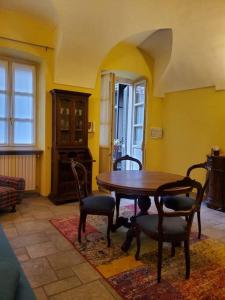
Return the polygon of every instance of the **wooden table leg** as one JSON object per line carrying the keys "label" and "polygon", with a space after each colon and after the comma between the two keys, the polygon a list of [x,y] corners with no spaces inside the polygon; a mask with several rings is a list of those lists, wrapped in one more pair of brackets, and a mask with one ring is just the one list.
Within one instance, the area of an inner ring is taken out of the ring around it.
{"label": "wooden table leg", "polygon": [[147,215],[148,213],[148,211],[151,206],[151,200],[149,196],[139,196],[138,199],[138,205],[140,209],[140,211],[138,215]]}

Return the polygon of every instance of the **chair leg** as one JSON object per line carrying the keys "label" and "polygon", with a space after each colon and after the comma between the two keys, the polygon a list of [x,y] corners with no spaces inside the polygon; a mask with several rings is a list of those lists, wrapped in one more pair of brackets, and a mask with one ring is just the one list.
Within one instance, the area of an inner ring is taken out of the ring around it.
{"label": "chair leg", "polygon": [[140,231],[138,227],[136,225],[135,229],[136,241],[137,248],[135,256],[136,261],[137,260],[139,260],[140,249],[141,245],[140,238]]}
{"label": "chair leg", "polygon": [[186,278],[187,280],[190,276],[190,257],[189,244],[189,240],[185,240],[184,243],[185,260],[186,266]]}
{"label": "chair leg", "polygon": [[82,228],[83,232],[85,232],[86,226],[86,222],[87,214],[84,214],[83,217],[83,221]]}
{"label": "chair leg", "polygon": [[137,212],[137,199],[138,198],[134,199],[134,215],[136,218]]}
{"label": "chair leg", "polygon": [[119,198],[116,194],[116,220],[118,220],[119,216],[120,201],[120,196]]}
{"label": "chair leg", "polygon": [[172,242],[171,247],[171,257],[174,257],[175,255],[175,243]]}
{"label": "chair leg", "polygon": [[78,242],[81,243],[81,232],[83,221],[83,213],[80,212],[80,216],[78,230]]}
{"label": "chair leg", "polygon": [[114,211],[112,214],[108,215],[108,221],[107,234],[107,238],[108,246],[109,248],[111,244],[110,233],[113,222],[113,217]]}
{"label": "chair leg", "polygon": [[162,259],[162,249],[163,243],[162,241],[158,241],[158,257],[157,272],[157,281],[159,284],[161,279],[161,275]]}
{"label": "chair leg", "polygon": [[201,222],[200,211],[201,210],[197,211],[197,215],[198,225],[198,239],[202,238],[201,237]]}

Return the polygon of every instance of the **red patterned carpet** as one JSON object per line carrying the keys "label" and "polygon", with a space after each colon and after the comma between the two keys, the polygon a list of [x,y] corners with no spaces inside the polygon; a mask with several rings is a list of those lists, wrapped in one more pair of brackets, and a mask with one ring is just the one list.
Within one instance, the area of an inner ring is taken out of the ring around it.
{"label": "red patterned carpet", "polygon": [[[111,285],[124,299],[135,300],[161,299],[165,300],[186,299],[192,300],[197,299],[212,300],[225,299],[225,244],[220,243],[204,236],[200,241],[196,238],[196,234],[192,234],[191,241],[191,276],[189,280],[184,280],[185,268],[185,262],[182,248],[177,249],[175,258],[170,256],[170,249],[168,245],[165,245],[163,255],[162,281],[158,285],[156,281],[157,247],[156,242],[142,236],[141,261],[135,261],[134,256],[136,249],[135,241],[133,241],[132,246],[128,253],[124,253],[120,248],[124,240],[126,229],[120,229],[115,233],[111,233],[112,242],[112,246],[107,249],[106,235],[106,221],[105,217],[95,216],[87,216],[86,232],[82,237],[82,244],[77,243],[77,230],[79,218],[77,215],[67,218],[57,218],[50,221],[74,246],[86,259],[90,263],[94,266]],[[132,214],[130,207],[124,208],[123,214],[127,216]]]}

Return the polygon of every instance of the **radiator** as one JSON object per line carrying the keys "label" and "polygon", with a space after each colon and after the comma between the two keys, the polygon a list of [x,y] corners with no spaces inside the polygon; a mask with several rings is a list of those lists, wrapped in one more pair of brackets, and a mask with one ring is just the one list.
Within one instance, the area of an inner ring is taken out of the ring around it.
{"label": "radiator", "polygon": [[23,177],[25,180],[25,190],[35,190],[36,188],[36,155],[0,155],[0,175]]}

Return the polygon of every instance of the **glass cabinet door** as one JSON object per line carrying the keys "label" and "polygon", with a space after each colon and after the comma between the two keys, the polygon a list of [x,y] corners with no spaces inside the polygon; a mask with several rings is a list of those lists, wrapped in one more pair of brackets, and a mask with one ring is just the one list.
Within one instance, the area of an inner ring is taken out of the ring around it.
{"label": "glass cabinet door", "polygon": [[84,107],[81,105],[77,104],[76,106],[75,104],[74,113],[75,118],[74,129],[74,143],[76,144],[80,144],[80,145],[84,143],[84,139],[85,135],[84,133],[85,129],[85,114]]}
{"label": "glass cabinet door", "polygon": [[58,97],[56,113],[56,121],[57,125],[56,136],[56,142],[57,146],[63,146],[61,147],[68,146],[86,146],[87,142],[87,110],[88,108],[86,99],[81,96],[65,95],[64,97]]}
{"label": "glass cabinet door", "polygon": [[59,122],[60,140],[61,144],[64,145],[70,144],[71,128],[70,120],[71,118],[71,111],[70,102],[65,100],[61,100],[63,101],[60,101],[59,114]]}

